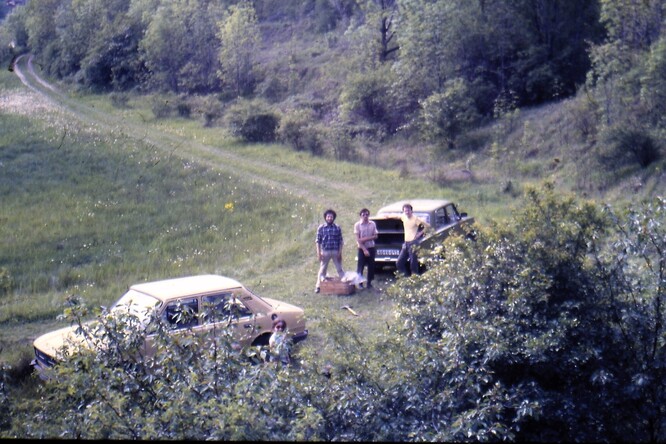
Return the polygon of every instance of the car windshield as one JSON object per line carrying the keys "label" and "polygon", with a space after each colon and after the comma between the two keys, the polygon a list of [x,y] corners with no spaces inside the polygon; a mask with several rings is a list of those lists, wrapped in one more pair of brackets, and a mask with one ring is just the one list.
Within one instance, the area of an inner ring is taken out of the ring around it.
{"label": "car windshield", "polygon": [[111,309],[111,312],[128,312],[138,317],[141,323],[145,325],[150,317],[151,311],[160,305],[161,301],[154,297],[130,289],[127,293],[126,293],[115,303]]}

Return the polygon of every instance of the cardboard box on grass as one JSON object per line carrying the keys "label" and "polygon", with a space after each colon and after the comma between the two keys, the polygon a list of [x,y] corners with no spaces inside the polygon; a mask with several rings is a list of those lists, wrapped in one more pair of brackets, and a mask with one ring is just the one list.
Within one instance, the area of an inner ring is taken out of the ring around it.
{"label": "cardboard box on grass", "polygon": [[353,282],[344,281],[337,277],[327,277],[320,283],[320,292],[324,294],[335,295],[349,295],[354,293],[356,288]]}

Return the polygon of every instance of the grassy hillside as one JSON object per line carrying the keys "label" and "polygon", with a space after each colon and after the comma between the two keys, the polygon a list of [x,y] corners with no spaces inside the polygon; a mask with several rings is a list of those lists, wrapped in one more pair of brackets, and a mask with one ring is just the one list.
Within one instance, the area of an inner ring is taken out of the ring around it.
{"label": "grassy hillside", "polygon": [[[5,362],[25,361],[29,356],[31,338],[55,325],[67,294],[81,294],[93,306],[110,304],[133,282],[206,272],[226,274],[240,279],[259,293],[304,305],[313,320],[339,305],[337,298],[314,297],[311,291],[316,270],[313,240],[323,209],[335,208],[348,239],[359,208],[375,208],[397,199],[422,196],[452,198],[482,224],[509,216],[510,207],[526,184],[550,179],[563,189],[575,191],[583,195],[622,204],[628,200],[659,193],[665,181],[661,164],[647,170],[628,170],[624,179],[609,184],[579,128],[580,99],[571,99],[530,110],[517,111],[470,135],[465,150],[444,151],[396,142],[384,146],[371,164],[339,162],[276,145],[242,145],[220,127],[204,128],[196,118],[155,118],[148,98],[135,96],[122,108],[114,107],[109,96],[74,96],[53,93],[45,87],[30,92],[11,72],[2,72],[2,142],[2,268],[11,289],[3,294],[0,324],[1,354]],[[382,309],[381,294],[354,296],[351,303],[389,316],[391,311]],[[347,242],[345,268],[354,269],[352,242]],[[393,277],[385,276],[387,286]]]}
{"label": "grassy hillside", "polygon": [[[22,365],[31,358],[31,339],[60,323],[57,318],[68,295],[79,294],[92,306],[112,304],[128,285],[136,282],[200,273],[217,273],[235,277],[261,294],[304,306],[309,317],[312,339],[304,346],[318,348],[326,341],[317,329],[318,320],[341,317],[366,333],[383,326],[393,315],[381,293],[360,293],[347,299],[312,294],[317,264],[314,255],[314,235],[325,208],[335,208],[348,241],[344,259],[346,269],[355,269],[352,227],[362,206],[374,210],[391,201],[412,197],[445,197],[455,201],[482,224],[510,216],[510,206],[519,199],[523,185],[549,179],[564,189],[620,204],[635,198],[660,193],[664,188],[663,164],[647,170],[627,170],[625,176],[607,179],[580,132],[576,99],[514,113],[471,135],[467,151],[438,151],[395,141],[382,147],[372,162],[340,162],[292,150],[282,145],[242,145],[222,129],[205,127],[195,118],[156,119],[147,97],[132,97],[123,108],[113,107],[110,96],[75,96],[47,88],[32,78],[28,89],[11,72],[0,73],[0,160],[2,167],[0,202],[2,209],[0,261],[4,291],[0,296],[0,361]],[[362,315],[350,320],[340,306],[351,303]],[[380,289],[390,285],[394,277],[385,274],[379,282]]]}
{"label": "grassy hillside", "polygon": [[[348,240],[361,207],[377,208],[387,202],[410,196],[445,196],[460,202],[462,208],[484,220],[481,208],[490,206],[483,200],[492,192],[460,187],[442,189],[429,181],[401,178],[398,172],[369,166],[337,162],[294,152],[283,146],[240,145],[217,129],[206,129],[185,119],[155,120],[142,97],[131,101],[126,109],[114,109],[105,95],[75,99],[62,94],[29,90],[14,75],[3,71],[0,118],[2,177],[0,192],[3,215],[0,237],[2,241],[0,264],[7,284],[0,300],[0,352],[3,361],[12,364],[29,361],[31,339],[55,326],[68,294],[81,295],[92,307],[111,304],[131,283],[198,273],[217,273],[235,277],[263,295],[282,299],[304,306],[311,321],[313,347],[318,345],[317,318],[341,315],[339,306],[350,303],[363,315],[358,326],[373,328],[367,321],[375,311],[378,321],[391,314],[378,294],[361,294],[345,300],[312,294],[317,264],[314,255],[314,234],[326,207],[335,208]],[[348,241],[344,261],[347,269],[354,269],[354,246]],[[390,285],[391,277],[386,275],[384,285]],[[501,208],[499,200],[489,207]]]}

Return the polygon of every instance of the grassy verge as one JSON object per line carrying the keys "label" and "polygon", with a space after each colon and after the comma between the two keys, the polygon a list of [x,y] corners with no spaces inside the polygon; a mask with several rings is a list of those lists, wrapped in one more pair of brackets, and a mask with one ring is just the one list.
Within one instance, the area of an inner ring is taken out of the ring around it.
{"label": "grassy verge", "polygon": [[[133,100],[129,109],[113,109],[106,96],[87,96],[80,101],[63,94],[50,94],[52,102],[28,90],[9,73],[1,73],[0,116],[0,204],[4,210],[0,227],[0,265],[12,280],[12,290],[0,296],[0,360],[12,364],[30,358],[32,338],[58,325],[56,318],[69,294],[79,294],[92,306],[111,304],[132,283],[200,273],[217,273],[237,278],[261,295],[285,300],[306,308],[313,338],[305,346],[320,349],[326,334],[317,329],[318,320],[337,318],[351,323],[364,334],[371,334],[392,320],[390,303],[382,293],[361,292],[347,298],[312,294],[317,265],[314,255],[314,234],[326,207],[335,208],[348,241],[344,261],[346,270],[355,269],[352,227],[361,206],[375,209],[391,201],[409,197],[445,197],[460,202],[461,209],[475,215],[480,222],[502,214],[509,196],[491,183],[441,188],[430,182],[374,167],[316,158],[276,145],[240,145],[218,128],[205,128],[186,119],[157,120],[152,115],[147,101]],[[381,289],[391,285],[393,276],[384,273],[376,282]],[[339,307],[351,304],[361,316],[355,318]]]}

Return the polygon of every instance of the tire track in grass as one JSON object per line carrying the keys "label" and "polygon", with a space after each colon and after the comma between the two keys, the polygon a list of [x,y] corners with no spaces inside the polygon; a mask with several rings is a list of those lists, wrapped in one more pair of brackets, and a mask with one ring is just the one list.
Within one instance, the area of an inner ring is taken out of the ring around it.
{"label": "tire track in grass", "polygon": [[[281,166],[264,159],[242,155],[214,146],[126,119],[84,104],[62,92],[35,71],[32,56],[24,55],[15,60],[14,72],[27,88],[59,112],[92,128],[99,127],[102,131],[117,135],[118,140],[124,138],[136,141],[158,151],[167,158],[174,156],[186,161],[203,165],[223,174],[228,174],[266,189],[283,190],[287,195],[299,197],[310,204],[319,218],[319,208],[323,203],[334,206],[337,210],[350,209],[353,216],[355,209],[366,205],[376,191],[359,185],[348,177],[329,178],[296,168]],[[278,287],[278,299],[289,300],[303,307],[314,316],[309,325],[314,332],[322,311],[329,304],[335,305],[335,299],[313,299],[309,296],[311,288],[309,278],[307,288],[299,288],[294,295],[293,282],[302,280],[303,273],[312,274],[313,281],[317,265],[310,251],[298,260],[294,260],[291,266],[264,272],[256,285],[261,289],[264,285]],[[22,325],[26,338],[32,338],[45,327],[44,320]],[[355,249],[352,242],[348,242],[346,257]],[[381,301],[381,306],[387,313],[387,301]],[[372,321],[365,328],[371,328]],[[60,325],[54,321],[53,326]]]}
{"label": "tire track in grass", "polygon": [[[92,106],[88,106],[60,91],[53,85],[45,80],[36,72],[30,54],[17,58],[14,71],[25,86],[61,112],[93,128],[97,126],[113,134],[143,143],[157,150],[166,156],[177,156],[183,160],[207,166],[216,171],[232,175],[267,189],[280,190],[291,196],[299,197],[311,204],[317,217],[313,230],[319,222],[319,207],[323,204],[343,211],[351,206],[348,214],[355,214],[355,209],[367,205],[367,201],[373,196],[373,190],[360,186],[348,177],[331,179],[296,169],[277,165],[261,159],[244,156],[181,136],[127,120],[120,116],[109,114]],[[275,270],[264,275],[266,281],[273,279],[288,280],[316,266],[314,258],[305,254],[302,261],[297,261],[288,269]],[[345,255],[353,255],[352,242],[347,242],[349,251]]]}
{"label": "tire track in grass", "polygon": [[349,181],[337,181],[302,171],[297,171],[260,159],[240,155],[220,148],[195,141],[189,138],[131,122],[123,118],[106,113],[69,97],[47,81],[34,70],[33,55],[23,55],[16,60],[14,71],[25,86],[84,123],[91,125],[99,125],[110,131],[148,144],[169,156],[175,155],[189,161],[200,163],[216,170],[232,174],[267,188],[282,189],[289,194],[298,196],[314,204],[325,202],[336,202],[339,195],[355,196],[361,203],[373,193]]}

